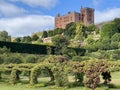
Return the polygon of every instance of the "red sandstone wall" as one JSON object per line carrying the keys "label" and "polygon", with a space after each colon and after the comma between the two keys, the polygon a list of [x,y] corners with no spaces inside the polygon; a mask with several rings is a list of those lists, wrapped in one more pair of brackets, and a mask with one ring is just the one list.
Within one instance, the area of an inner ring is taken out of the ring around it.
{"label": "red sandstone wall", "polygon": [[61,16],[59,15],[55,17],[55,28],[61,28],[65,29],[66,25],[72,22],[83,22],[85,26],[86,24],[86,26],[92,23],[94,23],[94,9],[88,8],[83,8],[82,10],[81,8],[81,13],[74,12],[70,13],[70,11],[67,15]]}

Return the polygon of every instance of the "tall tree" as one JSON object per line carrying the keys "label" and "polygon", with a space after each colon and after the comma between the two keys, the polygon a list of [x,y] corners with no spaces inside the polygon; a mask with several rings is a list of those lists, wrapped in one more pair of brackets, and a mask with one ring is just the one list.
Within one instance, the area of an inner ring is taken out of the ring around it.
{"label": "tall tree", "polygon": [[42,38],[44,38],[48,37],[48,35],[47,31],[43,31]]}
{"label": "tall tree", "polygon": [[53,44],[56,46],[56,54],[64,54],[65,51],[69,43],[69,41],[67,37],[61,35],[57,35],[53,37],[52,40]]}
{"label": "tall tree", "polygon": [[53,30],[49,30],[48,32],[48,36],[51,37],[54,35],[54,31]]}
{"label": "tall tree", "polygon": [[120,33],[120,18],[115,18],[113,22],[115,22],[117,28],[119,33]]}
{"label": "tall tree", "polygon": [[112,42],[120,42],[120,33],[117,33],[113,35],[111,39]]}
{"label": "tall tree", "polygon": [[31,43],[32,40],[30,36],[24,36],[22,40],[22,42],[27,43]]}
{"label": "tall tree", "polygon": [[33,41],[37,41],[39,38],[37,34],[33,34],[31,38],[32,40]]}
{"label": "tall tree", "polygon": [[1,31],[0,34],[0,41],[9,41],[10,43],[11,39],[11,36],[8,35],[8,32],[4,31]]}
{"label": "tall tree", "polygon": [[57,28],[55,29],[54,30],[54,35],[61,34],[65,31],[63,30],[65,29]]}
{"label": "tall tree", "polygon": [[13,42],[21,42],[21,38],[19,37],[18,37],[14,39]]}
{"label": "tall tree", "polygon": [[110,39],[114,34],[119,32],[117,26],[116,28],[116,23],[114,22],[110,22],[110,23],[103,25],[102,29],[100,33],[102,38],[109,38]]}
{"label": "tall tree", "polygon": [[84,31],[85,26],[81,23],[76,23],[76,31],[75,40],[83,41],[85,37],[85,29]]}
{"label": "tall tree", "polygon": [[91,31],[95,31],[96,27],[97,28],[94,24],[91,24],[88,26],[88,30]]}
{"label": "tall tree", "polygon": [[65,30],[64,31],[64,35],[68,36],[66,37],[74,38],[75,36],[76,24],[72,22],[72,23],[67,24]]}

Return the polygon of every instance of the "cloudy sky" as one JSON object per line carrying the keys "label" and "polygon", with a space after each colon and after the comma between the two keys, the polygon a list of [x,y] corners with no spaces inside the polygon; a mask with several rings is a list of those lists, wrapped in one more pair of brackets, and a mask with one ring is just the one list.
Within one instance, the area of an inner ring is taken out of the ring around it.
{"label": "cloudy sky", "polygon": [[6,30],[12,37],[21,36],[30,35],[35,32],[51,29],[55,28],[54,27],[54,17],[55,17],[57,13],[65,14],[69,11],[75,11],[79,12],[81,7],[90,7],[95,9],[95,23],[99,23],[104,21],[108,21],[120,16],[120,4],[119,6],[120,0],[0,0],[0,31]]}

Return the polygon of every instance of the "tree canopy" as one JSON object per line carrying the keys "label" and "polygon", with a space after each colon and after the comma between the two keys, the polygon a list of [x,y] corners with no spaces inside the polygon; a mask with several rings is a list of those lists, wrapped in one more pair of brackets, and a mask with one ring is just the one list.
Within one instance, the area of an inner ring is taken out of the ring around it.
{"label": "tree canopy", "polygon": [[8,32],[4,31],[0,31],[0,41],[9,41],[10,43],[11,39],[11,36],[8,35]]}

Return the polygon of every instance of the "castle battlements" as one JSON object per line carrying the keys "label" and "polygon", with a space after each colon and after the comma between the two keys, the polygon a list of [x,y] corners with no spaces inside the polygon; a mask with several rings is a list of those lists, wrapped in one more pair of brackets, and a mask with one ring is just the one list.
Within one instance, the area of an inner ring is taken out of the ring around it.
{"label": "castle battlements", "polygon": [[88,25],[94,23],[94,9],[92,8],[84,7],[86,8],[81,8],[80,13],[78,12],[73,11],[75,12],[69,12],[65,15],[62,15],[62,17],[59,13],[55,18],[55,28],[63,28],[63,30],[66,26],[68,24],[72,22],[81,22],[85,25],[87,26]]}

